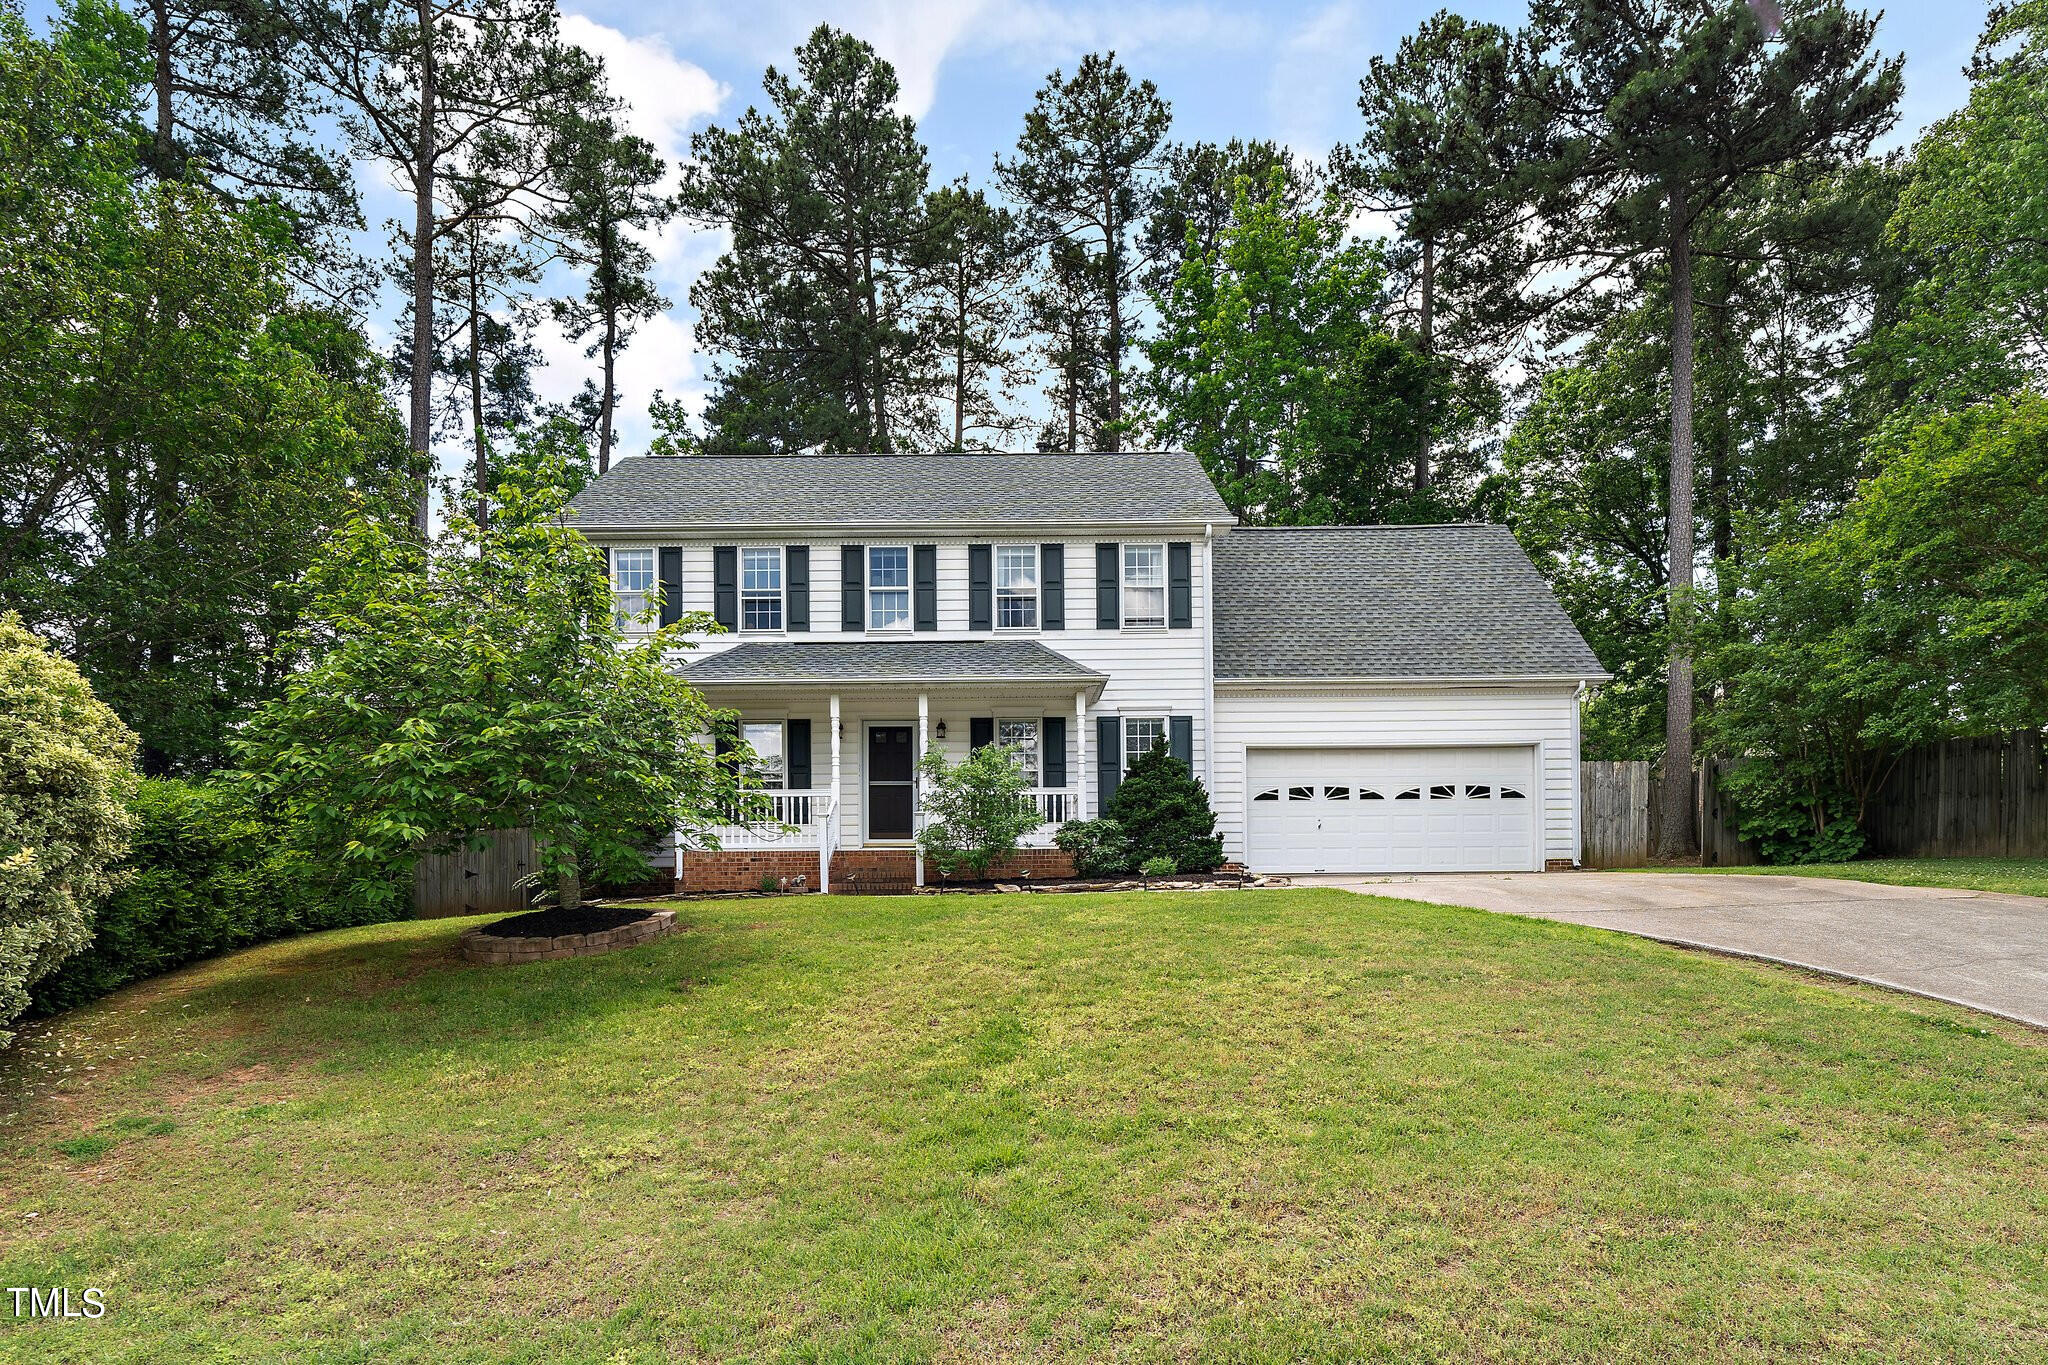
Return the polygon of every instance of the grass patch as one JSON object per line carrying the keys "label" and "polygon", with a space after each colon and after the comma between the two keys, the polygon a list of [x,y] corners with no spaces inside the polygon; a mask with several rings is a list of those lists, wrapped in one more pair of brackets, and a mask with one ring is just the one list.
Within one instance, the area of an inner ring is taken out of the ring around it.
{"label": "grass patch", "polygon": [[2048,897],[2048,858],[1922,858],[1918,859],[1873,859],[1834,864],[1706,868],[1680,867],[1652,869],[1662,871],[1805,876],[1846,879],[1896,885],[1963,889]]}
{"label": "grass patch", "polygon": [[[386,924],[275,943],[136,988],[35,1030],[0,1061],[0,1283],[104,1287],[109,1316],[92,1324],[0,1322],[0,1359],[568,1362],[746,1360],[2037,1359],[2048,1346],[2048,1050],[2038,1036],[1938,1006],[1545,921],[1305,889],[1249,893],[761,900],[681,905],[684,931],[629,953],[514,968],[465,968],[452,949],[467,920]],[[55,1150],[81,1131],[124,1134],[87,1166]]]}

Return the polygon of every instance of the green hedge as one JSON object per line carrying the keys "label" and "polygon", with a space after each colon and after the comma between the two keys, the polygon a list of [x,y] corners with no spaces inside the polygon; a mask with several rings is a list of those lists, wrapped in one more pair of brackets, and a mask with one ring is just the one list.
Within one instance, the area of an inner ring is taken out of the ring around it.
{"label": "green hedge", "polygon": [[91,945],[31,988],[31,1013],[47,1015],[95,999],[125,985],[207,957],[294,934],[388,919],[404,911],[406,900],[372,897],[362,880],[338,877],[282,841],[276,830],[252,814],[231,790],[176,778],[143,780],[130,806],[138,824],[124,868],[129,878],[96,912]]}

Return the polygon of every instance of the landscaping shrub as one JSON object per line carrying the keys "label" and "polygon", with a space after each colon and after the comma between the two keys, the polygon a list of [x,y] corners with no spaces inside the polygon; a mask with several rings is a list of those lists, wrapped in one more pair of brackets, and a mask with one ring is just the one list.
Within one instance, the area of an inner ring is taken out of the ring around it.
{"label": "landscaping shrub", "polygon": [[1121,875],[1130,871],[1133,865],[1129,838],[1118,821],[1104,818],[1092,821],[1075,821],[1062,825],[1053,838],[1056,846],[1073,858],[1077,875],[1084,877],[1105,877]]}
{"label": "landscaping shrub", "polygon": [[926,826],[919,838],[924,850],[944,877],[963,871],[978,879],[1015,853],[1019,839],[1044,823],[1029,794],[1029,779],[1009,746],[984,745],[958,764],[949,764],[937,747],[929,749],[924,760]]}
{"label": "landscaping shrub", "polygon": [[404,911],[405,898],[372,894],[357,870],[343,875],[322,867],[286,841],[230,788],[174,779],[142,780],[129,805],[136,826],[122,886],[102,904],[92,926],[92,944],[32,988],[35,1012],[46,1015],[102,996],[121,986],[208,957],[280,937],[391,918]]}
{"label": "landscaping shrub", "polygon": [[91,936],[94,908],[118,883],[115,865],[128,846],[130,822],[125,801],[134,781],[135,736],[95,694],[77,669],[22,626],[18,615],[0,614],[0,1047],[13,1038],[7,1026],[25,1010],[50,973],[86,946]]}
{"label": "landscaping shrub", "polygon": [[1178,870],[1176,862],[1171,856],[1157,855],[1146,859],[1140,864],[1139,871],[1146,878],[1170,876]]}
{"label": "landscaping shrub", "polygon": [[1105,815],[1119,823],[1129,837],[1131,858],[1138,863],[1156,856],[1171,858],[1180,870],[1197,873],[1211,872],[1223,862],[1221,840],[1215,833],[1215,817],[1202,784],[1194,778],[1187,764],[1172,756],[1163,741],[1132,763],[1107,805]]}
{"label": "landscaping shrub", "polygon": [[1735,829],[1770,864],[1810,864],[1846,862],[1862,852],[1866,838],[1855,817],[1853,798],[1815,764],[1788,764],[1773,760],[1754,760],[1736,765],[1722,775],[1721,786],[1730,804]]}

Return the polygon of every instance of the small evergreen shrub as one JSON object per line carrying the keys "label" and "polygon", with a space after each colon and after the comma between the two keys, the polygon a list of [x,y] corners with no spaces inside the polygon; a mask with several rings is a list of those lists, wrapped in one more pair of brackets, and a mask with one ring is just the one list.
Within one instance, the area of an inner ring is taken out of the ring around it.
{"label": "small evergreen shrub", "polygon": [[1107,805],[1105,815],[1119,822],[1129,837],[1132,858],[1141,865],[1147,859],[1161,856],[1172,859],[1178,869],[1198,873],[1211,872],[1223,862],[1221,839],[1215,834],[1215,817],[1203,785],[1194,778],[1187,764],[1172,756],[1163,740],[1131,764]]}
{"label": "small evergreen shrub", "polygon": [[924,764],[926,824],[919,838],[924,851],[943,876],[951,877],[963,872],[974,878],[986,877],[991,867],[1013,856],[1020,838],[1045,823],[1030,796],[1028,778],[1011,746],[985,745],[957,764],[950,764],[936,745],[927,751]]}
{"label": "small evergreen shrub", "polygon": [[238,793],[224,787],[176,779],[144,779],[128,805],[136,826],[121,888],[99,906],[89,946],[32,988],[33,1011],[45,1015],[98,998],[124,985],[211,956],[289,935],[389,919],[407,908],[406,887],[375,895],[360,872],[337,873],[320,866],[245,806]]}
{"label": "small evergreen shrub", "polygon": [[1169,876],[1177,871],[1177,864],[1171,856],[1157,855],[1145,859],[1140,865],[1139,869],[1142,875],[1148,878]]}
{"label": "small evergreen shrub", "polygon": [[1089,878],[1119,876],[1131,870],[1133,863],[1128,836],[1117,821],[1107,818],[1090,821],[1074,821],[1062,825],[1053,838],[1056,846],[1072,857],[1078,876]]}

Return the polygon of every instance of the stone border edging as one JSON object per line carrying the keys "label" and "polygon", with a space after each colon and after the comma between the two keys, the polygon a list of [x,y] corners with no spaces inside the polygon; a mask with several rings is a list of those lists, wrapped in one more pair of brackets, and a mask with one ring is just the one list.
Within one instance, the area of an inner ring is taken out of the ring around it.
{"label": "stone border edging", "polygon": [[654,911],[649,917],[606,930],[549,937],[535,936],[509,937],[490,935],[480,928],[467,931],[457,940],[465,962],[482,965],[504,965],[592,956],[653,941],[675,930],[675,911]]}

